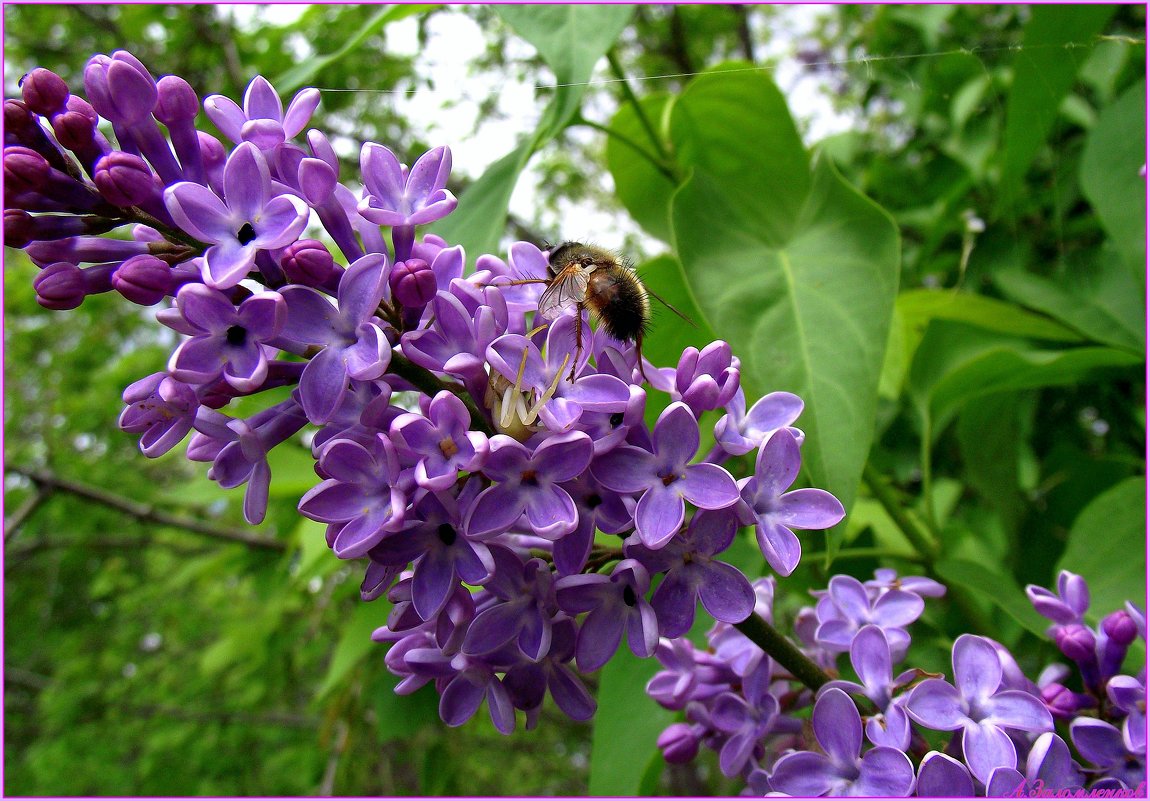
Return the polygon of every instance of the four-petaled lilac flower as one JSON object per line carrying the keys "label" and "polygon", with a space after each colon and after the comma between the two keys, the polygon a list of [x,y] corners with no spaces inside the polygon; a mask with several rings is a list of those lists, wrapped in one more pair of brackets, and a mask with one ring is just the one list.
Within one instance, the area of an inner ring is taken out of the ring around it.
{"label": "four-petaled lilac flower", "polygon": [[328,478],[305,494],[298,505],[300,513],[312,520],[328,523],[328,540],[337,557],[345,559],[362,557],[387,534],[402,529],[407,499],[398,485],[399,471],[398,457],[390,440],[380,434],[367,446],[349,439],[334,439],[325,446],[319,458],[319,467]]}
{"label": "four-petaled lilac flower", "polygon": [[302,89],[293,97],[285,113],[278,94],[270,82],[262,76],[256,76],[249,84],[245,92],[243,109],[227,96],[211,95],[204,100],[204,110],[209,118],[233,143],[250,142],[262,150],[269,150],[293,138],[303,131],[321,99],[319,90],[314,88]]}
{"label": "four-petaled lilac flower", "polygon": [[738,489],[732,477],[720,466],[708,463],[689,464],[699,447],[698,424],[686,404],[676,402],[667,407],[656,422],[653,434],[654,453],[632,445],[622,445],[598,458],[592,466],[592,471],[598,481],[608,488],[622,493],[642,493],[635,510],[636,531],[643,544],[652,549],[661,548],[671,540],[684,523],[685,499],[701,509],[714,510],[729,507],[738,500]]}
{"label": "four-petaled lilac flower", "polygon": [[631,538],[625,553],[644,564],[651,573],[665,573],[664,579],[652,597],[652,604],[659,619],[660,633],[667,637],[679,637],[689,630],[694,620],[696,604],[700,599],[708,613],[717,620],[736,624],[747,618],[754,611],[756,596],[750,583],[739,569],[713,558],[731,545],[737,529],[735,516],[730,510],[697,511],[683,536],[672,539],[658,549],[652,549]]}
{"label": "four-petaled lilac flower", "polygon": [[476,614],[462,643],[462,653],[472,656],[491,654],[513,641],[526,659],[538,662],[550,651],[553,619],[557,610],[552,572],[543,560],[534,557],[524,564],[510,549],[494,544],[490,548],[496,567],[486,587],[499,601]]}
{"label": "four-petaled lilac flower", "polygon": [[1108,722],[1083,716],[1072,722],[1070,726],[1071,739],[1081,756],[1105,772],[1106,777],[1119,780],[1128,788],[1133,789],[1146,780],[1146,753],[1134,753],[1129,750],[1121,732]]}
{"label": "four-petaled lilac flower", "polygon": [[882,715],[872,717],[866,724],[866,732],[869,740],[876,745],[884,745],[904,750],[910,745],[912,733],[909,720],[900,703],[892,699],[894,690],[910,682],[920,674],[915,670],[908,670],[896,677],[892,677],[893,669],[890,648],[882,629],[874,625],[867,625],[858,631],[850,645],[850,660],[862,684],[841,680],[830,681],[825,687],[836,687],[848,693],[864,695],[875,704]]}
{"label": "four-petaled lilac flower", "polygon": [[309,208],[303,199],[287,194],[272,196],[271,174],[265,158],[255,145],[244,142],[228,157],[223,176],[224,201],[207,187],[194,182],[179,182],[164,191],[165,206],[181,229],[209,245],[203,261],[203,281],[211,287],[225,289],[236,285],[252,269],[258,252],[284,247],[297,239],[307,223]]}
{"label": "four-petaled lilac flower", "polygon": [[165,373],[155,373],[128,385],[123,394],[123,400],[127,405],[121,414],[118,423],[119,427],[126,432],[140,434],[140,449],[148,458],[156,458],[166,453],[183,439],[192,428],[199,405],[199,401],[193,388],[169,376]]}
{"label": "four-petaled lilac flower", "polygon": [[964,634],[956,640],[951,654],[956,687],[942,679],[927,679],[913,689],[906,702],[906,711],[915,721],[928,728],[943,731],[963,730],[962,743],[964,757],[974,777],[985,784],[996,767],[1017,767],[1017,752],[1005,728],[1034,732],[1050,731],[1054,723],[1049,712],[1038,698],[1019,690],[999,690],[1002,678],[1002,668],[995,648],[982,637]]}
{"label": "four-petaled lilac flower", "polygon": [[481,432],[470,430],[470,415],[463,401],[449,390],[443,390],[432,399],[427,408],[427,415],[412,413],[400,415],[391,424],[391,437],[402,455],[408,454],[417,460],[415,467],[415,481],[420,486],[437,492],[447,490],[455,483],[459,471],[473,471],[479,468],[488,453],[487,437]]}
{"label": "four-petaled lilac flower", "polygon": [[554,625],[550,652],[538,662],[522,662],[506,672],[504,682],[514,704],[528,713],[528,728],[532,728],[548,689],[558,707],[574,720],[581,721],[590,720],[598,705],[576,673],[568,666],[576,648],[576,638],[574,622],[570,620],[558,620]]}
{"label": "four-petaled lilac flower", "polygon": [[426,224],[447,216],[457,206],[457,200],[446,186],[451,167],[451,154],[447,147],[439,147],[421,155],[409,172],[389,148],[370,142],[364,144],[361,153],[361,166],[366,195],[358,203],[358,212],[372,223],[394,227]]}
{"label": "four-petaled lilac flower", "polygon": [[745,397],[740,385],[727,405],[728,413],[718,420],[714,430],[716,443],[725,451],[733,455],[742,455],[758,448],[778,430],[788,428],[798,443],[802,443],[804,436],[802,431],[791,426],[803,410],[803,401],[796,395],[786,392],[772,392],[759,399],[747,413],[745,409]]}
{"label": "four-petaled lilac flower", "polygon": [[816,608],[819,624],[814,636],[821,646],[839,652],[849,650],[858,631],[868,624],[874,624],[881,628],[890,647],[892,658],[900,660],[911,640],[905,629],[921,615],[925,607],[923,599],[916,594],[902,590],[893,590],[885,593],[873,602],[861,582],[851,576],[837,575],[830,580],[826,594],[819,601]]}
{"label": "four-petaled lilac flower", "polygon": [[815,703],[812,719],[815,736],[825,754],[801,751],[785,755],[776,763],[770,777],[771,786],[778,791],[797,796],[837,795],[852,796],[909,796],[915,785],[914,769],[907,755],[897,749],[885,746],[875,747],[860,758],[859,753],[863,743],[863,729],[860,715],[853,702],[842,690],[833,688],[824,692]]}
{"label": "four-petaled lilac flower", "polygon": [[[422,620],[430,621],[445,607],[460,579],[474,585],[479,585],[490,579],[496,565],[486,545],[468,540],[461,532],[459,501],[451,496],[425,492],[416,502],[413,510],[418,522],[380,540],[368,553],[373,563],[397,569],[414,561],[411,594],[413,607]],[[465,502],[473,493],[461,496]]]}
{"label": "four-petaled lilac flower", "polygon": [[511,529],[522,515],[526,514],[527,523],[535,534],[545,539],[555,540],[575,530],[578,521],[575,505],[569,494],[559,484],[573,479],[586,470],[592,455],[592,445],[589,437],[581,432],[571,432],[545,439],[533,452],[517,441],[505,435],[491,437],[489,453],[482,472],[497,483],[480,493],[470,511],[465,525],[468,536],[483,540],[489,539]]}
{"label": "four-petaled lilac flower", "polygon": [[180,329],[192,334],[191,338],[181,343],[169,360],[169,370],[174,378],[192,384],[204,385],[222,375],[226,382],[240,392],[251,392],[258,388],[267,377],[268,367],[264,344],[275,338],[285,326],[287,308],[282,296],[275,292],[261,292],[247,298],[237,307],[222,293],[201,284],[187,284],[177,294],[176,302],[183,325]]}
{"label": "four-petaled lilac flower", "polygon": [[579,670],[589,672],[598,669],[615,654],[625,630],[632,653],[641,658],[647,658],[653,654],[659,638],[658,625],[655,611],[645,598],[650,582],[648,571],[637,560],[625,559],[615,566],[610,577],[600,574],[582,574],[563,577],[556,584],[556,595],[560,608],[572,615],[588,612],[579,632],[575,654]]}
{"label": "four-petaled lilac flower", "polygon": [[369,254],[355,261],[341,276],[338,288],[338,310],[327,297],[311,287],[293,285],[280,290],[289,310],[282,336],[303,344],[323,346],[323,350],[311,358],[301,377],[299,390],[302,405],[310,420],[319,425],[329,421],[336,412],[348,388],[348,379],[369,380],[381,377],[390,365],[391,347],[384,331],[374,318],[377,308],[388,290],[388,260],[385,254]]}
{"label": "four-petaled lilac flower", "polygon": [[877,590],[880,594],[892,590],[902,590],[914,593],[923,597],[943,597],[946,592],[946,587],[940,583],[929,578],[920,576],[898,576],[897,571],[890,568],[877,568],[874,574],[876,578],[863,582],[867,588]]}
{"label": "four-petaled lilac flower", "polygon": [[843,505],[826,490],[810,488],[786,491],[796,478],[801,464],[798,443],[788,430],[778,430],[760,447],[753,476],[740,482],[742,498],[754,516],[757,540],[764,556],[772,568],[784,576],[790,575],[799,563],[802,547],[792,529],[827,529],[839,523],[845,515]]}
{"label": "four-petaled lilac flower", "polygon": [[770,692],[769,682],[761,680],[745,683],[743,691],[745,696],[730,692],[723,693],[715,699],[711,712],[711,719],[715,727],[729,736],[720,751],[719,762],[722,773],[729,777],[741,774],[761,748],[763,739],[774,727],[779,711],[778,699]]}

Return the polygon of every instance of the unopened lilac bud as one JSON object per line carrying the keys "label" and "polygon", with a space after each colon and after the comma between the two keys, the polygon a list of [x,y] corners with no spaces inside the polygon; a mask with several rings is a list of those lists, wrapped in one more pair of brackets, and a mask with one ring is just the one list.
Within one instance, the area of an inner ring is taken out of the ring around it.
{"label": "unopened lilac bud", "polygon": [[671,764],[685,764],[694,759],[698,752],[700,742],[694,726],[681,722],[670,724],[657,738],[657,746],[662,750],[665,761]]}
{"label": "unopened lilac bud", "polygon": [[23,100],[32,111],[43,116],[48,117],[64,109],[70,93],[67,84],[60,76],[45,68],[36,68],[23,79],[21,86]]}
{"label": "unopened lilac bud", "polygon": [[211,135],[201,131],[198,135],[199,147],[207,177],[213,185],[219,184],[222,189],[222,173],[227,160],[227,152],[220,141]]}
{"label": "unopened lilac bud", "polygon": [[139,205],[150,199],[157,197],[161,191],[151,170],[145,161],[139,156],[119,151],[115,151],[103,157],[97,162],[93,180],[103,197],[117,207],[126,208]]}
{"label": "unopened lilac bud", "polygon": [[23,138],[28,131],[37,128],[36,118],[27,105],[21,101],[9,99],[4,101],[4,128],[6,135]]}
{"label": "unopened lilac bud", "polygon": [[389,281],[393,295],[400,304],[409,309],[421,309],[434,298],[437,290],[436,278],[428,263],[420,259],[413,258],[395,265],[389,277]]}
{"label": "unopened lilac bud", "polygon": [[154,305],[173,292],[175,284],[175,277],[170,266],[160,259],[149,254],[140,254],[127,259],[112,275],[112,287],[131,302],[146,306]]}
{"label": "unopened lilac bud", "polygon": [[110,57],[98,55],[91,58],[84,72],[84,87],[93,106],[100,115],[115,123],[131,125],[142,120],[150,114],[158,99],[156,83],[144,65],[127,51],[118,50]]}
{"label": "unopened lilac bud", "polygon": [[199,111],[199,100],[193,88],[185,79],[174,75],[166,75],[157,82],[158,98],[153,114],[158,120],[166,125],[194,120]]}
{"label": "unopened lilac bud", "polygon": [[1082,706],[1079,695],[1073,692],[1060,683],[1051,683],[1040,689],[1043,702],[1054,716],[1060,719],[1070,719],[1074,717]]}
{"label": "unopened lilac bud", "polygon": [[284,249],[281,261],[281,265],[287,278],[293,283],[311,286],[320,286],[331,276],[334,266],[334,260],[331,254],[320,241],[309,239],[301,239],[291,244]]}
{"label": "unopened lilac bud", "polygon": [[118,226],[120,222],[94,215],[31,215],[22,209],[10,208],[4,210],[4,244],[12,247],[23,248],[36,241],[56,240],[88,234],[97,234],[104,233]]}
{"label": "unopened lilac bud", "polygon": [[51,121],[53,132],[62,146],[70,150],[77,151],[85,150],[93,144],[96,127],[95,122],[79,111],[66,111],[54,116]]}
{"label": "unopened lilac bud", "polygon": [[1138,635],[1138,626],[1128,613],[1123,610],[1118,610],[1104,618],[1101,625],[1102,629],[1113,642],[1121,646],[1129,646]]}
{"label": "unopened lilac bud", "polygon": [[56,310],[70,310],[80,306],[87,294],[83,273],[78,266],[65,262],[58,262],[43,269],[32,282],[37,295],[37,303],[46,308]]}
{"label": "unopened lilac bud", "polygon": [[4,227],[3,231],[4,245],[15,248],[24,248],[35,239],[35,221],[32,215],[22,209],[8,208],[4,210]]}
{"label": "unopened lilac bud", "polygon": [[1096,642],[1094,635],[1086,626],[1079,624],[1069,624],[1057,628],[1054,633],[1054,638],[1058,648],[1064,655],[1078,663],[1094,659]]}
{"label": "unopened lilac bud", "polygon": [[19,146],[12,146],[4,149],[3,166],[6,188],[15,191],[37,191],[43,187],[51,168],[47,160],[41,155],[30,148]]}
{"label": "unopened lilac bud", "polygon": [[27,255],[40,266],[62,261],[78,264],[114,261],[118,262],[135,255],[148,252],[148,243],[132,240],[126,240],[93,236],[80,236],[61,239],[34,242],[26,248]]}

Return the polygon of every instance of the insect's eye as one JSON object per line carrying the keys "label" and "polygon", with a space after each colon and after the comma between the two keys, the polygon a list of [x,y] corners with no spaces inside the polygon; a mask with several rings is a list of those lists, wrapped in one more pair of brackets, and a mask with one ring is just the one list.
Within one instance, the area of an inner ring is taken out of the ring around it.
{"label": "insect's eye", "polygon": [[591,266],[594,262],[593,258],[586,257],[581,260],[582,266],[586,267]]}

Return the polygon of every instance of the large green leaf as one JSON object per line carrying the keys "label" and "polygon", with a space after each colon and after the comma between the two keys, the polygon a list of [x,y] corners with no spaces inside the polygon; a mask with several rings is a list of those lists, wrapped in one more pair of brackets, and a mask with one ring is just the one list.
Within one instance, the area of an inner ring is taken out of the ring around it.
{"label": "large green leaf", "polygon": [[1142,605],[1145,596],[1146,564],[1146,479],[1140,476],[1126,479],[1096,497],[1075,519],[1059,568],[1068,570],[1086,577],[1091,587],[1091,612],[1097,619],[1122,606],[1128,599]]}
{"label": "large green leaf", "polygon": [[737,210],[746,225],[755,227],[757,238],[769,245],[780,247],[789,240],[805,203],[811,183],[810,163],[782,94],[765,73],[740,71],[748,65],[739,62],[720,66],[696,77],[673,103],[669,124],[677,162],[683,167],[705,173],[721,188],[730,209]]}
{"label": "large green leaf", "polygon": [[656,739],[663,729],[674,720],[672,713],[659,707],[645,692],[646,683],[660,667],[655,659],[637,659],[625,645],[602,670],[597,698],[598,708],[594,721],[589,789],[589,795],[625,796],[638,794],[651,757],[658,754]]}
{"label": "large green leaf", "polygon": [[1145,303],[1144,284],[1130,271],[1122,267],[1103,253],[1098,264],[1092,267],[1083,266],[1056,281],[1038,276],[1017,268],[998,271],[992,276],[996,286],[1017,302],[1039,310],[1061,321],[1095,342],[1111,345],[1136,353],[1144,352]]}
{"label": "large green leaf", "polygon": [[1002,572],[997,565],[981,564],[962,559],[939,560],[934,566],[937,573],[946,583],[965,587],[1005,612],[1028,630],[1040,637],[1044,637],[1048,624],[1034,609],[1015,580]]}
{"label": "large green leaf", "polygon": [[397,4],[382,7],[357,31],[352,32],[346,43],[335,52],[318,56],[300,63],[280,75],[272,82],[280,93],[291,93],[312,81],[326,67],[336,62],[355,50],[369,37],[389,23],[416,14],[424,13],[436,8],[437,4]]}
{"label": "large green leaf", "polygon": [[1073,85],[1078,69],[1089,53],[1088,49],[1077,46],[1097,35],[1116,10],[1114,5],[1060,5],[1031,5],[1031,18],[1025,29],[1022,44],[1015,58],[1013,82],[1007,102],[1000,190],[1003,203],[1008,206],[1014,202],[1022,180],[1037,151],[1050,132],[1056,118],[1061,101]]}
{"label": "large green leaf", "polygon": [[1097,212],[1103,226],[1130,265],[1142,270],[1145,261],[1146,209],[1146,179],[1138,173],[1145,163],[1146,117],[1145,81],[1132,85],[1111,105],[1102,111],[1098,123],[1088,135],[1081,163],[1080,176],[1083,192]]}
{"label": "large green leaf", "polygon": [[496,11],[518,34],[534,45],[555,74],[556,82],[555,94],[533,133],[520,141],[510,152],[491,165],[479,179],[460,195],[458,207],[453,214],[433,227],[434,232],[454,244],[461,244],[473,258],[483,253],[495,253],[504,229],[510,199],[519,176],[534,153],[564,128],[578,109],[594,66],[612,45],[633,14],[632,6],[523,5],[519,6],[497,6]]}
{"label": "large green leaf", "polygon": [[974,398],[997,392],[1076,384],[1100,369],[1131,367],[1141,363],[1141,358],[1128,352],[1111,348],[1085,347],[1061,350],[1042,349],[1026,341],[989,332],[960,323],[937,320],[931,323],[916,353],[909,375],[909,389],[926,431],[932,438],[940,432],[964,403]]}
{"label": "large green leaf", "polygon": [[[671,240],[670,219],[670,199],[677,184],[650,160],[657,157],[654,147],[633,105],[628,104],[620,107],[612,119],[609,128],[615,135],[606,137],[606,162],[615,185],[616,196],[638,224],[653,236],[667,242]],[[654,94],[642,98],[640,104],[646,117],[656,129],[657,134],[662,135],[661,121],[670,101],[670,95]],[[643,148],[644,156],[635,148]]]}
{"label": "large green leaf", "polygon": [[[772,199],[778,213],[797,207],[794,219],[775,219],[770,226],[736,199],[754,194],[754,183],[769,165],[777,165],[785,176],[793,173],[795,164],[784,164],[768,149],[740,177],[732,175],[721,181],[699,167],[673,200],[673,221],[676,245],[695,298],[715,331],[738,346],[748,398],[769,390],[789,390],[801,396],[807,406],[798,423],[807,433],[803,459],[814,483],[833,492],[850,509],[874,433],[878,384],[897,285],[898,234],[889,216],[843,181],[826,158],[817,158],[808,179],[787,184],[771,180],[771,192],[792,196]],[[731,108],[715,122],[718,128],[739,128],[741,108]],[[832,556],[841,535],[833,532],[827,546]],[[786,242],[777,240],[781,231],[791,232]],[[754,105],[748,97],[740,105]],[[790,156],[802,158],[801,149]]]}

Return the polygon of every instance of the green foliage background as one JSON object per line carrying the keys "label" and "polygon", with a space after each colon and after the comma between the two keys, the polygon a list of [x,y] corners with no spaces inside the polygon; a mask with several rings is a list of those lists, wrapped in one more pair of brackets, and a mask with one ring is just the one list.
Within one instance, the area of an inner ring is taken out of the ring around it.
{"label": "green foliage background", "polygon": [[[1129,598],[1145,604],[1145,228],[1145,21],[1142,6],[834,6],[790,46],[854,121],[850,131],[816,141],[775,82],[772,31],[787,29],[786,10],[749,6],[535,7],[311,6],[286,25],[256,9],[242,21],[222,6],[5,6],[7,96],[23,71],[46,65],[77,86],[88,55],[127,47],[159,74],[183,74],[199,91],[239,97],[251,75],[267,75],[285,96],[300,85],[421,91],[434,88],[413,59],[387,53],[387,27],[410,17],[422,44],[437,15],[470,15],[489,45],[474,69],[533,82],[537,124],[486,165],[459,165],[460,210],[436,230],[475,254],[501,251],[510,236],[555,240],[558,201],[587,200],[640,226],[646,239],[604,230],[604,242],[624,241],[653,289],[700,322],[698,329],[662,325],[646,348],[654,362],[674,365],[683,346],[726,337],[741,359],[748,396],[785,388],[804,396],[805,480],[833,490],[850,508],[849,520],[827,535],[806,535],[801,568],[781,585],[776,616],[785,620],[835,571],[866,578],[878,565],[941,577],[951,590],[918,624],[911,664],[949,671],[949,643],[964,630],[990,635],[1012,647],[1031,676],[1056,656],[1020,589],[1068,567],[1090,579],[1096,619]],[[7,522],[19,523],[5,539],[5,792],[9,794],[299,795],[732,793],[711,759],[665,769],[653,741],[671,717],[641,693],[656,664],[621,654],[594,678],[601,707],[593,725],[574,725],[550,708],[534,731],[499,737],[483,715],[455,731],[438,723],[433,692],[398,699],[370,632],[386,621],[386,603],[358,601],[358,565],[342,565],[324,548],[322,529],[295,514],[297,498],[316,481],[304,446],[278,448],[264,548],[154,522],[28,478],[38,470],[229,532],[242,527],[236,493],[222,493],[178,454],[146,461],[114,426],[124,385],[161,367],[174,343],[139,309],[98,296],[67,315],[39,310],[29,284],[36,268],[10,249],[5,252],[5,441]],[[429,145],[417,120],[401,118],[376,92],[326,93],[314,126],[353,139],[382,141],[411,159]],[[533,219],[508,219],[507,202],[528,163],[554,191]],[[767,569],[745,537],[730,557],[751,575]],[[606,55],[616,81],[589,83]]]}

